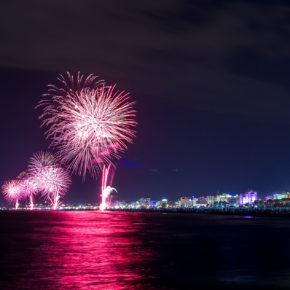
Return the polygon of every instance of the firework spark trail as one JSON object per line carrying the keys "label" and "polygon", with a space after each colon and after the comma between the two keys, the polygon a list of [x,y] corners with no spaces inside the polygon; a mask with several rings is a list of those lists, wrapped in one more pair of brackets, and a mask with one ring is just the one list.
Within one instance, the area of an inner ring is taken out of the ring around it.
{"label": "firework spark trail", "polygon": [[36,194],[37,190],[37,186],[36,179],[35,181],[31,175],[30,177],[26,171],[23,171],[18,175],[16,180],[18,181],[20,189],[20,198],[24,198],[29,197],[30,209],[33,209],[34,207],[33,195]]}
{"label": "firework spark trail", "polygon": [[114,188],[110,186],[107,186],[102,192],[102,203],[101,203],[99,208],[102,212],[103,211],[110,206],[110,199],[111,195],[114,191],[116,192],[118,191]]}
{"label": "firework spark trail", "polygon": [[[110,173],[112,174],[111,169],[111,164],[109,164],[108,167],[104,166],[103,167],[102,172],[102,176],[101,195],[101,203],[99,209],[103,211],[104,210],[109,206],[109,198],[110,194],[114,191],[116,191],[116,189],[108,185],[110,174]],[[111,181],[113,177],[113,176],[114,175],[111,175]]]}
{"label": "firework spark trail", "polygon": [[71,182],[70,178],[67,172],[62,168],[58,165],[55,159],[51,153],[47,152],[41,152],[34,154],[29,163],[29,173],[33,178],[37,185],[38,191],[41,192],[44,197],[49,200],[53,209],[57,209],[60,203],[60,198],[65,194],[68,189]]}
{"label": "firework spark trail", "polygon": [[[46,137],[51,140],[51,145],[57,152],[56,157],[63,164],[73,173],[81,175],[84,179],[88,171],[94,178],[100,170],[103,173],[102,180],[102,196],[105,191],[108,179],[109,170],[113,161],[120,158],[121,153],[127,149],[127,143],[131,143],[135,134],[134,128],[137,124],[134,119],[135,117],[134,102],[129,101],[129,94],[122,91],[116,91],[116,86],[107,86],[103,80],[98,80],[97,76],[91,74],[86,77],[79,72],[75,77],[69,73],[58,76],[59,85],[49,85],[47,93],[42,96],[46,98],[38,103],[38,107],[43,107],[43,113],[39,116],[42,121],[42,126],[47,126]],[[102,197],[102,206],[103,208],[106,198]]]}
{"label": "firework spark trail", "polygon": [[30,203],[30,210],[33,210],[34,208],[34,201],[33,196],[31,193],[29,197]]}
{"label": "firework spark trail", "polygon": [[15,209],[18,209],[19,205],[19,200],[21,197],[21,193],[20,182],[17,180],[9,180],[4,183],[2,187],[2,191],[5,198],[10,202],[14,202],[15,204]]}
{"label": "firework spark trail", "polygon": [[[107,184],[111,184],[111,181],[109,181],[109,178],[110,176],[112,181],[113,177],[113,173],[111,172],[111,164],[109,164],[108,167],[104,166],[102,172],[102,176],[101,195],[101,203],[99,207],[100,210],[102,211],[109,207],[110,203],[110,196],[114,191],[117,192],[117,190],[109,185]],[[110,174],[110,172],[111,173],[111,177]]]}

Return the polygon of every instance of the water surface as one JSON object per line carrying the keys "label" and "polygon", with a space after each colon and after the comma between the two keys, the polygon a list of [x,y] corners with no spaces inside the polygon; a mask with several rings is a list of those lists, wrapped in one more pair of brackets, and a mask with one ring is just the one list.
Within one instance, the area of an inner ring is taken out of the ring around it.
{"label": "water surface", "polygon": [[259,218],[212,215],[148,213],[81,211],[8,211],[0,213],[0,256],[1,272],[0,289],[174,289],[204,289],[208,288],[233,289],[290,289],[290,220],[286,218]]}

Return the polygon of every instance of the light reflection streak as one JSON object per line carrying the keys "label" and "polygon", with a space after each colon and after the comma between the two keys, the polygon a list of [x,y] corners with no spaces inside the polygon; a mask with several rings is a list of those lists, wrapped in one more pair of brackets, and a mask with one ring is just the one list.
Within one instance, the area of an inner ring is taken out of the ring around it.
{"label": "light reflection streak", "polygon": [[152,250],[136,237],[136,232],[142,230],[143,224],[131,214],[104,212],[83,212],[53,212],[62,216],[56,223],[46,229],[39,229],[34,235],[36,240],[43,239],[41,246],[33,256],[40,258],[39,262],[49,266],[46,273],[41,272],[37,274],[39,281],[56,289],[87,288],[100,289],[126,289],[139,284],[144,286],[144,279],[150,279],[148,272],[148,263],[152,260],[153,254]]}

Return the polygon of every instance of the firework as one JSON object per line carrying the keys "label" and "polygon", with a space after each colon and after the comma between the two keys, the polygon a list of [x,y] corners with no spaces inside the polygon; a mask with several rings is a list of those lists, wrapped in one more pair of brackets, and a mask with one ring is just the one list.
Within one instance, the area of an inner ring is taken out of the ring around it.
{"label": "firework", "polygon": [[[84,179],[88,171],[94,178],[101,169],[103,174],[102,191],[102,196],[105,191],[107,180],[104,184],[104,178],[106,179],[109,174],[110,164],[120,157],[121,153],[127,148],[127,144],[132,142],[135,133],[134,129],[136,125],[135,118],[134,102],[129,101],[129,94],[122,91],[117,91],[115,85],[109,86],[102,80],[98,80],[97,76],[91,74],[86,77],[79,73],[75,76],[68,74],[58,76],[59,85],[49,85],[47,94],[42,95],[46,98],[37,105],[43,107],[43,112],[40,117],[42,121],[42,126],[47,126],[46,137],[51,140],[51,145],[56,151],[56,157],[61,163],[66,165],[71,172],[81,175]],[[102,207],[103,209],[106,198],[102,198]]]}
{"label": "firework", "polygon": [[21,197],[21,186],[19,181],[17,180],[9,180],[4,183],[2,187],[2,191],[5,198],[10,202],[15,202],[15,209],[18,209],[19,204],[19,200]]}
{"label": "firework", "polygon": [[33,179],[37,185],[38,190],[51,204],[53,209],[57,209],[59,205],[61,197],[65,194],[68,189],[71,182],[70,178],[67,172],[62,168],[58,165],[55,159],[51,153],[45,152],[40,152],[35,154],[34,154],[29,163],[28,168],[29,174]]}
{"label": "firework", "polygon": [[18,174],[17,180],[19,181],[21,190],[21,197],[27,197],[29,198],[30,206],[31,211],[34,207],[34,201],[33,196],[37,193],[39,189],[39,185],[37,179],[33,177],[35,176],[30,175],[25,171],[23,171],[19,176]]}
{"label": "firework", "polygon": [[[114,188],[108,185],[109,183],[110,185],[113,178],[113,176],[114,170],[113,172],[111,168],[112,166],[110,163],[108,167],[104,166],[102,172],[102,176],[101,195],[101,199],[100,210],[104,210],[109,206],[110,202],[110,197],[111,193],[118,191]],[[111,173],[111,177],[110,175]]]}
{"label": "firework", "polygon": [[110,186],[107,186],[102,192],[102,203],[100,205],[100,210],[105,210],[109,205],[110,207],[110,198],[111,194],[115,191],[116,192],[118,191],[114,188]]}
{"label": "firework", "polygon": [[58,78],[60,85],[48,85],[48,93],[44,95],[46,99],[40,102],[38,106],[43,106],[43,112],[40,118],[42,121],[42,126],[47,126],[46,136],[51,140],[51,145],[57,152],[56,156],[61,163],[66,164],[71,171],[85,177],[87,171],[94,177],[103,166],[109,164],[114,160],[120,158],[120,153],[127,148],[127,143],[131,143],[135,135],[134,128],[137,124],[134,120],[135,115],[134,102],[129,102],[129,94],[122,91],[116,91],[115,86],[107,86],[104,81],[100,81],[92,74],[86,77],[78,72],[76,77],[68,73],[65,76],[61,75]]}

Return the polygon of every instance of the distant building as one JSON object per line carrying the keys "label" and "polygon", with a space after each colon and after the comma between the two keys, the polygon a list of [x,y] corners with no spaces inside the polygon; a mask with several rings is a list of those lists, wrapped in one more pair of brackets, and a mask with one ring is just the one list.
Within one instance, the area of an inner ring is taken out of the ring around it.
{"label": "distant building", "polygon": [[206,198],[207,202],[207,206],[212,207],[213,207],[214,203],[217,201],[216,196],[207,196]]}
{"label": "distant building", "polygon": [[199,197],[197,200],[196,208],[197,207],[206,207],[207,205],[207,199],[204,197]]}
{"label": "distant building", "polygon": [[127,208],[128,207],[128,203],[124,201],[119,201],[117,205],[117,207],[121,208],[122,209]]}
{"label": "distant building", "polygon": [[148,198],[143,198],[145,197],[139,199],[139,203],[141,207],[148,207],[150,204],[150,200],[152,199]]}
{"label": "distant building", "polygon": [[190,207],[191,205],[191,203],[190,205],[191,201],[190,197],[181,197],[179,201],[179,206],[182,207]]}
{"label": "distant building", "polygon": [[230,195],[232,196],[228,198],[228,204],[231,206],[238,206],[239,204],[239,195],[237,194],[232,194],[234,195]]}
{"label": "distant building", "polygon": [[274,200],[278,200],[282,199],[289,198],[289,193],[275,193],[277,194],[273,194],[273,198]]}
{"label": "distant building", "polygon": [[224,201],[217,201],[215,202],[213,207],[216,208],[224,208],[228,206],[228,203]]}
{"label": "distant building", "polygon": [[197,202],[197,198],[192,197],[192,207],[196,207]]}
{"label": "distant building", "polygon": [[168,207],[168,199],[165,198],[159,201],[156,201],[158,202],[154,205],[158,208],[164,208]]}
{"label": "distant building", "polygon": [[228,198],[229,198],[233,197],[229,194],[225,193],[221,194],[216,196],[216,201],[219,202],[226,202],[226,203],[228,202]]}
{"label": "distant building", "polygon": [[242,194],[240,194],[239,199],[239,205],[245,205],[247,204],[252,205],[257,199],[257,192],[253,191],[250,191],[246,192]]}
{"label": "distant building", "polygon": [[290,207],[290,198],[284,198],[282,199],[268,199],[265,203],[266,206],[269,207],[273,208],[274,207]]}

